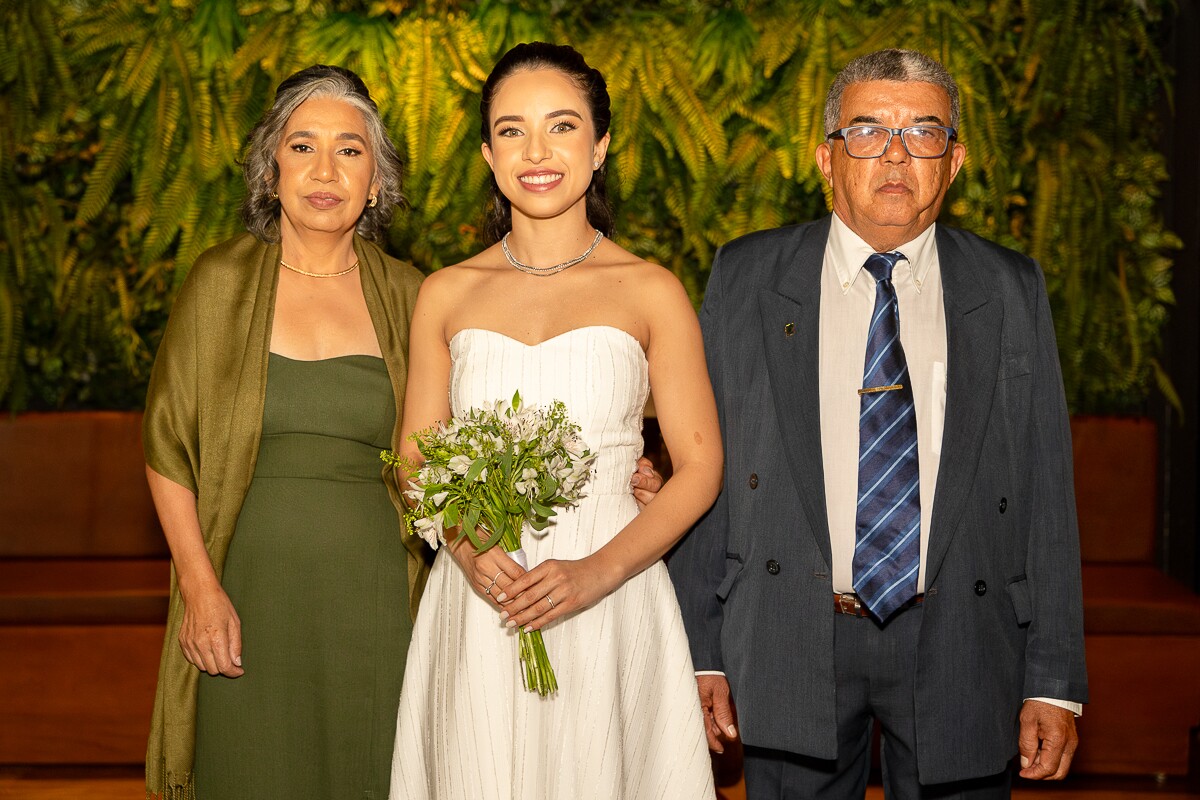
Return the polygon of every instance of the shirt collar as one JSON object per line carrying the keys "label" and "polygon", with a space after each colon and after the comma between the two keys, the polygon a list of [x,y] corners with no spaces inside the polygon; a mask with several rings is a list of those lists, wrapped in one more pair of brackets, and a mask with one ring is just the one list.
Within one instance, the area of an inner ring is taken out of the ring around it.
{"label": "shirt collar", "polygon": [[[859,236],[834,213],[830,230],[827,251],[837,275],[837,279],[843,293],[847,294],[861,272],[866,261],[876,251]],[[927,275],[936,257],[935,223],[927,228],[912,240],[894,249],[905,255],[909,268],[900,270],[897,274],[897,280],[911,280],[919,295],[926,280]]]}

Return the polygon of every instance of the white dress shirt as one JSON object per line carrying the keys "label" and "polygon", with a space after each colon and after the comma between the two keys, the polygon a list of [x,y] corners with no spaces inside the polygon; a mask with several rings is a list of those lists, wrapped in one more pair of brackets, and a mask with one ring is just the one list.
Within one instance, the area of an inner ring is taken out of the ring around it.
{"label": "white dress shirt", "polygon": [[[833,591],[853,593],[852,565],[855,547],[861,399],[857,390],[861,388],[869,324],[875,304],[876,281],[862,266],[875,251],[834,214],[823,260],[819,325],[819,375],[821,435],[827,509],[832,555]],[[901,339],[910,374],[917,420],[920,493],[920,568],[917,592],[924,592],[926,555],[933,499],[938,474],[945,407],[947,346],[943,295],[933,225],[913,240],[895,249],[906,257],[895,264],[892,280],[899,305]]]}

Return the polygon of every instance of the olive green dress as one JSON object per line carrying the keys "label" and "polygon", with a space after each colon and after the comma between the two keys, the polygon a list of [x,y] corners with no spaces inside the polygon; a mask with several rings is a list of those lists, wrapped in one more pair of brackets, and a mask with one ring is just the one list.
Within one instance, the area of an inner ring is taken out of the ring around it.
{"label": "olive green dress", "polygon": [[296,361],[271,353],[269,360],[261,445],[255,471],[225,563],[223,584],[241,620],[244,675],[235,679],[201,676],[198,700],[195,785],[199,800],[231,800],[235,798],[386,798],[405,657],[412,628],[408,602],[406,556],[395,511],[380,476],[379,450],[389,447],[395,421],[394,398],[382,358],[350,356],[318,361]]}

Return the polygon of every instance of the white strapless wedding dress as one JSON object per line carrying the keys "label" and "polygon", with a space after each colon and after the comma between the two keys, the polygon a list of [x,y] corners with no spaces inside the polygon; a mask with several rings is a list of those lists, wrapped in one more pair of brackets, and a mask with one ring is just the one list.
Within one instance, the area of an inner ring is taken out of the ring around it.
{"label": "white strapless wedding dress", "polygon": [[[401,696],[391,782],[391,800],[711,800],[715,794],[693,670],[677,601],[664,564],[660,560],[594,606],[556,621],[542,631],[559,690],[545,699],[524,690],[518,667],[516,634],[502,624],[494,607],[474,591],[454,559],[443,549],[436,558],[415,625]],[[548,559],[580,559],[610,541],[638,512],[628,482],[642,449],[641,416],[649,388],[646,358],[636,338],[613,326],[579,328],[532,346],[491,331],[466,328],[451,339],[450,401],[454,414],[520,393],[524,404],[543,405],[562,399],[588,445],[599,454],[586,497],[576,507],[561,511],[544,535],[526,533],[522,542],[531,566]]]}

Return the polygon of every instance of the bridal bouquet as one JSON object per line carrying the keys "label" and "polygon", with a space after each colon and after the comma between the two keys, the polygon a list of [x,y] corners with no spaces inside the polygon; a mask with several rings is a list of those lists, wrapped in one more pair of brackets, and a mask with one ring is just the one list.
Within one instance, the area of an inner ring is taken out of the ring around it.
{"label": "bridal bouquet", "polygon": [[[404,496],[414,503],[406,514],[408,528],[436,549],[448,529],[459,527],[453,538],[466,535],[478,553],[498,544],[527,570],[528,566],[520,539],[525,525],[540,532],[548,526],[557,506],[568,506],[581,498],[596,457],[581,439],[579,427],[569,419],[565,405],[557,400],[547,408],[523,406],[518,391],[509,402],[489,403],[412,436],[425,462],[413,473],[413,466],[389,451],[379,454],[384,461],[410,473]],[[525,688],[544,696],[558,689],[540,631],[529,633],[518,631]]]}

